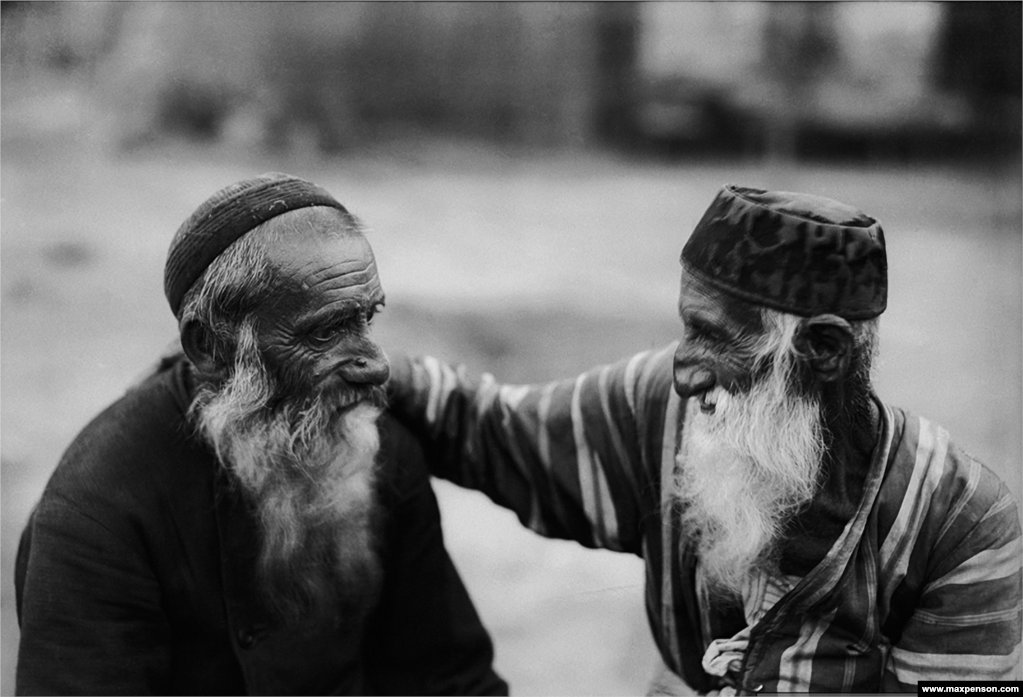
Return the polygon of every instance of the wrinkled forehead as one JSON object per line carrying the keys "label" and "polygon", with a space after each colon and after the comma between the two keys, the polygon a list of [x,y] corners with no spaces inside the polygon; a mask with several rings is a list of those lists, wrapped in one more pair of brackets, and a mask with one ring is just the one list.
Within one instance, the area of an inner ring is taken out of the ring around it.
{"label": "wrinkled forehead", "polygon": [[763,331],[762,306],[735,297],[708,283],[682,264],[678,308],[679,316],[684,322],[693,318],[729,329],[732,333],[747,334]]}
{"label": "wrinkled forehead", "polygon": [[324,236],[307,231],[289,237],[286,243],[273,247],[268,257],[275,280],[273,290],[262,298],[258,312],[273,314],[275,324],[301,323],[324,314],[334,317],[365,310],[384,301],[384,294],[370,244],[361,233]]}
{"label": "wrinkled forehead", "polygon": [[309,232],[297,235],[284,244],[277,245],[270,251],[269,260],[275,272],[285,283],[294,284],[304,288],[350,286],[379,286],[379,280],[374,253],[368,240],[360,233],[346,233],[342,235],[322,235]]}

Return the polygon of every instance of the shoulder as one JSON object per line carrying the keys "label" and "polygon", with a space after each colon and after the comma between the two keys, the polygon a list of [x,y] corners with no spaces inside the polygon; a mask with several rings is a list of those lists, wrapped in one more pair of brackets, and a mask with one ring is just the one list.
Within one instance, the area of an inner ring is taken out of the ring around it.
{"label": "shoulder", "polygon": [[998,475],[954,442],[948,431],[934,422],[901,409],[891,408],[893,433],[885,480],[881,491],[879,520],[882,530],[907,535],[913,534],[937,552],[950,553],[954,550],[969,552],[1003,544],[1020,536],[1017,503],[1006,485]]}
{"label": "shoulder", "polygon": [[925,498],[940,511],[968,499],[971,507],[987,508],[1002,498],[1002,492],[1008,490],[999,476],[955,442],[950,433],[942,426],[928,419],[902,409],[889,407],[892,418],[892,438],[885,487],[899,493],[899,498]]}
{"label": "shoulder", "polygon": [[[185,408],[175,387],[173,371],[166,371],[153,376],[123,395],[106,408],[82,429],[63,454],[44,491],[41,507],[58,502],[104,516],[129,508],[145,508],[170,487],[187,491],[189,479],[198,475],[205,476],[209,458],[207,449],[196,440],[185,416]],[[204,467],[189,467],[188,462],[199,461]]]}

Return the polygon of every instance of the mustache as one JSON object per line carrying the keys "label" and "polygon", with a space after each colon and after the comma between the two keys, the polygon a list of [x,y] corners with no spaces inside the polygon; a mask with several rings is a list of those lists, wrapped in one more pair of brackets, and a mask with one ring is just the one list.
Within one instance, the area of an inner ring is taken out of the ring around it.
{"label": "mustache", "polygon": [[279,380],[265,375],[258,380],[264,385],[269,398],[264,405],[264,414],[280,414],[293,415],[316,411],[325,417],[329,414],[337,415],[357,405],[366,405],[385,409],[388,405],[387,392],[385,387],[381,385],[353,384],[328,375],[316,384],[295,385],[288,381]]}
{"label": "mustache", "polygon": [[386,390],[383,386],[377,385],[366,386],[345,384],[322,390],[315,396],[326,405],[341,410],[360,404],[365,404],[376,407],[385,408],[387,404],[387,395]]}

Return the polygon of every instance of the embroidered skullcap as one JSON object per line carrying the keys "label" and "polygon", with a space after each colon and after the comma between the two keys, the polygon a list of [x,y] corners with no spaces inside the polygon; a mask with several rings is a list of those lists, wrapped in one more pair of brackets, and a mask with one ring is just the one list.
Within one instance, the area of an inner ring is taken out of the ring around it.
{"label": "embroidered skullcap", "polygon": [[210,264],[236,240],[262,223],[288,211],[311,206],[326,206],[335,208],[347,214],[347,210],[325,190],[307,181],[283,173],[268,173],[257,177],[237,182],[214,193],[195,210],[178,229],[170,245],[164,271],[164,288],[167,299],[175,316],[179,317],[181,303],[185,294]]}
{"label": "embroidered skullcap", "polygon": [[795,315],[808,316],[831,313],[851,321],[880,316],[887,304],[887,263],[883,231],[878,222],[852,207],[830,199],[799,193],[767,191],[729,185],[721,190],[695,228],[681,254],[681,263],[690,273],[731,296]]}

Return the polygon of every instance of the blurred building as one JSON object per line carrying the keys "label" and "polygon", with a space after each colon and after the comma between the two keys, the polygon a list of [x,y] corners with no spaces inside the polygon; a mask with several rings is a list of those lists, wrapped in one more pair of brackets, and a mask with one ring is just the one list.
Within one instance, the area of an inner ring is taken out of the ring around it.
{"label": "blurred building", "polygon": [[660,147],[686,149],[704,147],[791,155],[826,154],[918,157],[957,149],[960,154],[1009,147],[1018,153],[1020,129],[1021,4],[1017,2],[871,3],[847,2],[807,3],[773,2],[741,3],[693,3],[680,12],[669,4],[654,3],[645,8],[639,64],[643,82],[637,102],[636,129],[648,141]]}
{"label": "blurred building", "polygon": [[662,151],[798,155],[827,150],[843,153],[916,154],[955,143],[965,148],[1018,143],[1020,127],[1020,2],[876,3],[702,2],[690,3],[570,2],[347,3],[3,2],[3,50],[5,72],[43,65],[83,75],[95,93],[105,133],[121,145],[134,146],[167,131],[208,138],[238,138],[280,148],[303,138],[328,151],[402,131],[463,135],[513,145],[552,147],[611,145]]}
{"label": "blurred building", "polygon": [[173,3],[32,3],[4,3],[4,61],[19,66],[41,63],[87,69],[120,141],[130,145],[157,130],[171,129],[211,138],[233,128],[253,131],[273,145],[300,134],[311,136],[324,149],[337,149],[392,128],[414,128],[529,145],[590,145],[620,119],[634,69],[634,37],[640,6],[628,3]]}

